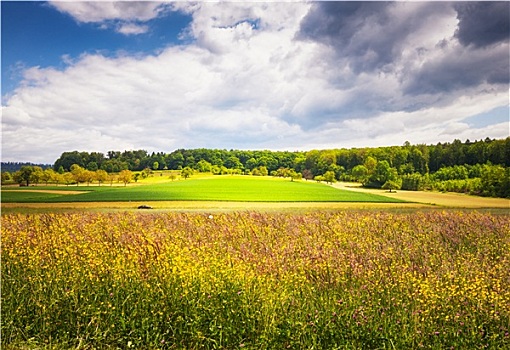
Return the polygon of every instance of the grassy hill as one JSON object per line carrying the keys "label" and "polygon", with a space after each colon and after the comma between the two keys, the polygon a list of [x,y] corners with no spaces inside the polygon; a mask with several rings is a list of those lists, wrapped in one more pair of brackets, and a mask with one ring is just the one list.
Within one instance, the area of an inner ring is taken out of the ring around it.
{"label": "grassy hill", "polygon": [[[122,187],[92,187],[84,186],[71,188],[75,191],[79,189],[88,192],[79,194],[57,195],[53,193],[40,193],[32,192],[28,194],[21,190],[3,193],[2,202],[91,202],[134,201],[229,201],[252,202],[404,202],[400,200],[379,195],[342,190],[321,183],[301,181],[291,181],[287,179],[264,177],[232,176],[216,176],[214,177],[200,178],[146,185]],[[57,189],[63,190],[63,186]]]}

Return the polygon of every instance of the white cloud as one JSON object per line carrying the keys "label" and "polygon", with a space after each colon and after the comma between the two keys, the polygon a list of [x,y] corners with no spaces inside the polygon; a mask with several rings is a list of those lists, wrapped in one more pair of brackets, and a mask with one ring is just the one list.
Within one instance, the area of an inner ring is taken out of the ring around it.
{"label": "white cloud", "polygon": [[158,17],[168,3],[163,2],[143,1],[50,1],[50,4],[61,12],[68,14],[80,22],[86,23],[97,22],[103,22],[109,20],[138,21],[148,21]]}
{"label": "white cloud", "polygon": [[149,26],[145,23],[160,16],[171,7],[171,3],[165,2],[140,1],[52,1],[49,3],[58,10],[69,15],[79,22],[86,23],[98,23],[100,29],[113,29],[117,32],[124,35],[137,35],[149,32]]}
{"label": "white cloud", "polygon": [[422,143],[427,144],[441,142],[450,142],[456,139],[467,140],[484,139],[488,136],[495,138],[504,138],[509,136],[509,124],[502,128],[505,123],[501,123],[480,128],[472,128],[466,123],[461,121],[467,116],[471,116],[494,109],[495,107],[508,105],[508,95],[502,93],[493,95],[463,96],[446,106],[431,106],[421,110],[410,112],[393,112],[383,113],[376,117],[364,119],[350,119],[337,124],[336,128],[343,130],[353,145],[361,147],[368,144],[376,146],[389,145],[400,145],[409,140],[412,144]]}
{"label": "white cloud", "polygon": [[57,152],[57,149],[64,149],[68,151],[79,150],[105,152],[104,145],[118,145],[108,149],[121,150],[133,149],[133,144],[128,139],[123,137],[117,138],[107,135],[102,134],[99,130],[89,127],[81,128],[69,127],[70,130],[47,127],[37,128],[30,126],[22,126],[15,129],[16,130],[3,129],[2,150],[2,161],[28,161],[38,163],[46,163],[51,164],[59,157],[62,152]]}
{"label": "white cloud", "polygon": [[120,33],[126,35],[132,35],[143,34],[149,31],[149,27],[146,25],[141,25],[133,23],[121,23],[116,30]]}
{"label": "white cloud", "polygon": [[[455,28],[451,26],[454,17],[443,18],[431,39],[421,25],[420,31],[406,37],[408,41],[420,40],[425,48],[418,53],[404,39],[402,58],[394,62],[394,71],[355,73],[349,66],[348,58],[338,58],[332,48],[324,44],[297,39],[301,21],[311,7],[309,3],[288,4],[194,3],[172,3],[175,9],[192,14],[193,20],[187,34],[194,40],[192,44],[164,48],[157,55],[108,57],[86,54],[73,61],[66,59],[66,69],[33,67],[24,71],[24,81],[6,101],[2,120],[4,160],[53,162],[62,152],[73,150],[99,151],[133,149],[169,152],[177,148],[305,149],[402,144],[407,140],[413,143],[432,143],[460,138],[505,137],[499,125],[473,129],[461,120],[508,104],[508,91],[488,84],[457,89],[443,95],[406,95],[404,89],[408,82],[404,78],[424,62],[441,60],[442,51],[434,46],[440,38],[452,36]],[[107,21],[114,18],[123,19],[118,28],[133,34],[138,30],[150,30],[133,21],[145,21],[158,15],[160,8],[157,3],[144,3],[123,12],[110,3],[100,8],[99,3],[62,3],[61,11],[66,11],[82,21]]]}

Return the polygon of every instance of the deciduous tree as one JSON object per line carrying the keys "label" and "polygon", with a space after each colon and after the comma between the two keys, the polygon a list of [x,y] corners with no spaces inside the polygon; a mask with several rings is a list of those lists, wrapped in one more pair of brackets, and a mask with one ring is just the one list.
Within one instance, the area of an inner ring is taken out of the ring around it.
{"label": "deciduous tree", "polygon": [[14,177],[15,181],[19,183],[20,184],[25,184],[25,186],[29,186],[31,181],[31,177],[34,170],[33,166],[22,166],[20,170],[15,173]]}
{"label": "deciduous tree", "polygon": [[122,170],[119,174],[119,181],[123,182],[125,186],[132,181],[133,174],[132,173],[130,170]]}
{"label": "deciduous tree", "polygon": [[363,165],[356,165],[351,171],[351,173],[357,181],[361,182],[364,186],[367,182],[368,178],[368,169]]}
{"label": "deciduous tree", "polygon": [[323,176],[325,181],[328,183],[332,184],[332,183],[336,182],[335,173],[332,171],[326,171]]}
{"label": "deciduous tree", "polygon": [[185,179],[189,178],[193,173],[193,170],[189,167],[184,167],[186,168],[182,169],[181,173],[181,177],[183,177]]}
{"label": "deciduous tree", "polygon": [[389,189],[389,192],[393,192],[391,191],[394,190],[399,189],[401,184],[396,180],[395,181],[389,180],[383,184],[382,189]]}
{"label": "deciduous tree", "polygon": [[30,181],[33,183],[37,184],[42,180],[43,176],[43,170],[41,167],[37,166],[33,166],[33,170],[30,176]]}
{"label": "deciduous tree", "polygon": [[108,179],[108,173],[104,170],[100,169],[96,171],[96,178],[98,182],[99,186]]}
{"label": "deciduous tree", "polygon": [[44,181],[46,185],[47,186],[49,182],[57,181],[56,180],[56,176],[57,174],[53,169],[49,168],[43,171],[42,177],[42,181]]}

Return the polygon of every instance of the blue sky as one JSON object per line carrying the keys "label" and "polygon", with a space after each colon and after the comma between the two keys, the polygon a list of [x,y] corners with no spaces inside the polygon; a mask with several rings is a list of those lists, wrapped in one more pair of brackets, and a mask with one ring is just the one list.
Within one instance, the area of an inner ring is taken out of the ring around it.
{"label": "blue sky", "polygon": [[71,15],[62,14],[46,2],[26,1],[2,1],[2,94],[9,94],[19,83],[22,77],[20,69],[35,66],[43,68],[51,66],[65,69],[66,61],[62,58],[76,59],[85,54],[93,54],[98,52],[106,56],[116,56],[120,50],[130,55],[143,54],[153,54],[169,45],[181,44],[186,41],[179,38],[179,34],[190,23],[191,17],[179,12],[171,12],[163,17],[150,20],[151,32],[144,35],[124,35],[114,30],[102,29],[96,22],[86,23],[77,22]]}
{"label": "blue sky", "polygon": [[121,2],[2,2],[2,161],[25,161],[51,163],[63,152],[72,150],[105,152],[112,150],[142,149],[169,152],[177,148],[218,148],[290,150],[395,145],[405,143],[433,143],[459,140],[509,137],[509,2],[447,2],[340,2],[258,3]]}

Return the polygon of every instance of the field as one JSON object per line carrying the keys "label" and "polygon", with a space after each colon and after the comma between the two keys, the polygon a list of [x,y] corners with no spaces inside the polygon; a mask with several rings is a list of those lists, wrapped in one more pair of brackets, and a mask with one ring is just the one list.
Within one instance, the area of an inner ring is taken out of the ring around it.
{"label": "field", "polygon": [[510,309],[510,220],[508,215],[496,215],[473,212],[415,212],[410,214],[358,211],[317,212],[303,214],[245,212],[210,214],[198,213],[94,213],[18,215],[2,215],[2,348],[93,349],[240,349],[417,349],[421,348],[500,349],[509,347]]}
{"label": "field", "polygon": [[[174,181],[153,178],[145,184],[126,186],[93,186],[2,188],[2,222],[1,250],[2,304],[1,345],[4,349],[395,349],[500,349],[510,347],[510,218],[507,200],[437,193],[367,190],[347,184],[330,185],[284,179],[225,176]],[[150,203],[153,211],[136,211],[137,205]],[[490,209],[481,211],[441,209],[448,207]]]}
{"label": "field", "polygon": [[[230,176],[210,177],[127,187],[119,186],[111,187],[107,186],[55,187],[32,187],[28,193],[22,188],[2,192],[2,202],[100,202],[129,201],[227,201],[252,202],[388,202],[392,203],[404,201],[368,193],[363,193],[336,189],[321,183],[301,181],[291,181],[287,179],[264,177]],[[72,194],[64,194],[66,189],[73,190]],[[59,193],[51,193],[49,189],[59,190]],[[83,193],[77,194],[76,189],[81,189]],[[36,191],[39,189],[45,189],[43,193]]]}
{"label": "field", "polygon": [[127,186],[120,185],[86,186],[46,186],[42,185],[26,188],[7,186],[2,188],[2,213],[42,213],[58,211],[118,211],[135,210],[140,205],[149,205],[156,210],[165,211],[230,211],[234,210],[293,211],[359,209],[368,209],[375,208],[389,210],[428,208],[474,208],[506,213],[510,208],[510,200],[501,198],[488,198],[452,193],[401,191],[390,193],[383,190],[365,189],[351,183],[337,183],[332,186],[308,181],[298,181],[292,182],[287,179],[263,177],[229,176],[198,177],[186,180],[172,181],[166,176],[154,176]]}

